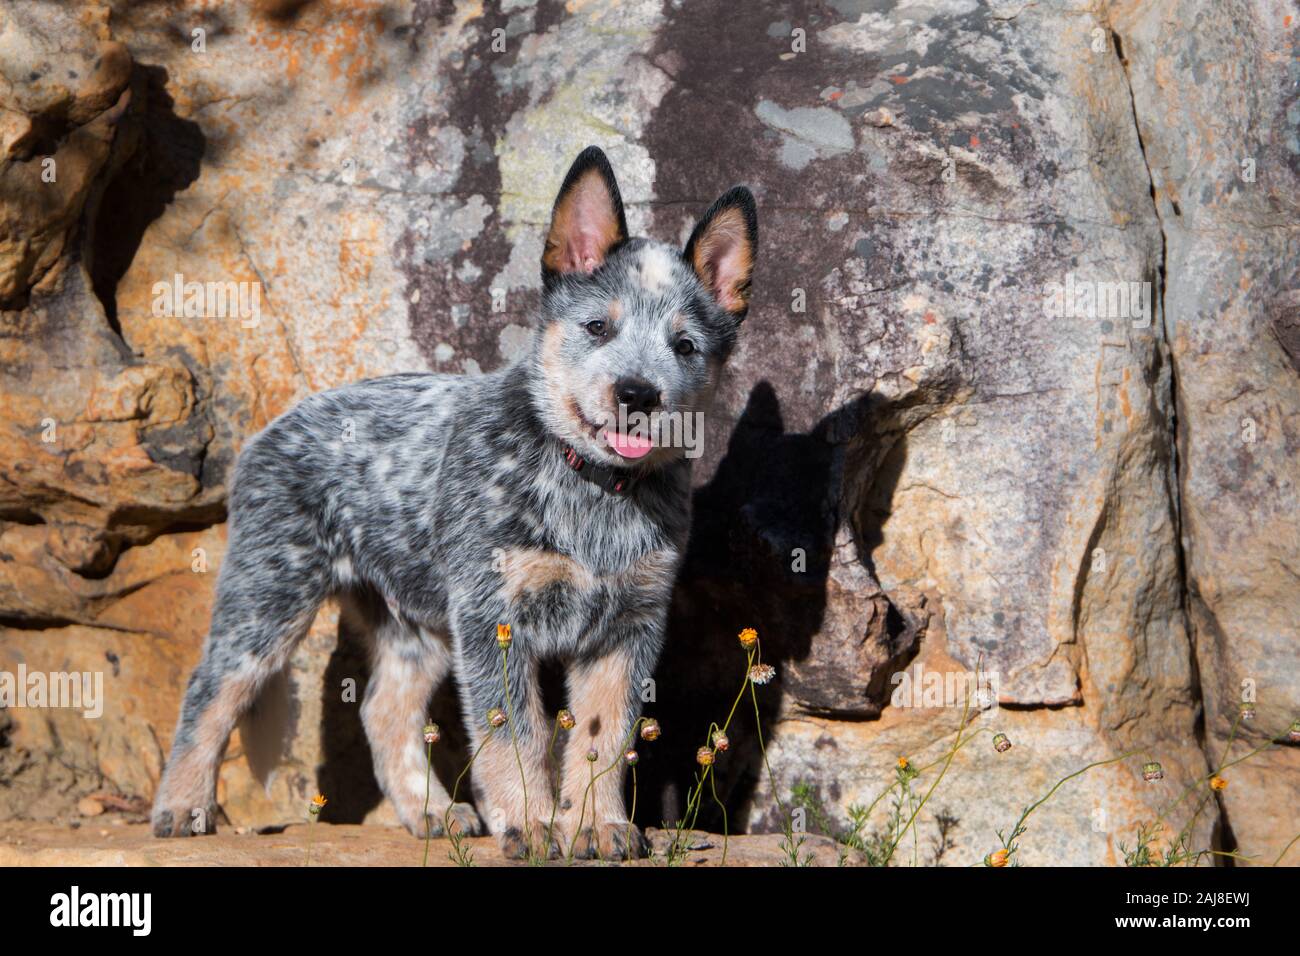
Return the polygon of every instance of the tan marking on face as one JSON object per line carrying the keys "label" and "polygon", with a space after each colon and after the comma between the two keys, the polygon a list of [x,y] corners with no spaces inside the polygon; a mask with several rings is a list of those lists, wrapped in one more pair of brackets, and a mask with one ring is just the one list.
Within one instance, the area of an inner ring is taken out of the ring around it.
{"label": "tan marking on face", "polygon": [[553,408],[559,413],[567,417],[574,432],[584,434],[589,430],[573,395],[571,368],[563,359],[561,352],[565,331],[561,323],[557,322],[552,324],[544,331],[540,359],[541,374]]}
{"label": "tan marking on face", "polygon": [[540,362],[544,378],[547,383],[553,385],[560,383],[565,377],[565,365],[561,354],[561,350],[564,337],[564,327],[558,322],[554,322],[544,331]]}
{"label": "tan marking on face", "polygon": [[570,419],[572,426],[578,433],[585,434],[590,430],[575,398],[569,395],[566,399],[563,407]]}
{"label": "tan marking on face", "polygon": [[672,330],[676,333],[679,333],[685,331],[687,324],[687,318],[683,313],[678,313],[674,315],[671,326]]}
{"label": "tan marking on face", "polygon": [[582,591],[591,590],[595,585],[597,579],[590,571],[578,562],[566,556],[538,549],[511,548],[505,551],[502,572],[505,596],[512,601],[518,600],[526,594],[536,592],[556,583],[565,584]]}
{"label": "tan marking on face", "polygon": [[623,317],[623,306],[621,300],[615,299],[610,302],[608,312],[610,321],[616,323]]}
{"label": "tan marking on face", "polygon": [[[623,800],[624,765],[622,758],[624,747],[629,745],[630,726],[628,720],[631,697],[631,658],[626,650],[617,650],[597,660],[573,665],[568,674],[568,702],[579,723],[569,734],[565,746],[560,806],[566,806],[566,831],[572,836],[581,816],[583,828],[599,822],[626,822],[626,812]],[[587,759],[587,754],[594,748],[599,756],[593,765]],[[607,773],[600,774],[613,763],[617,765]],[[593,767],[598,779],[592,785]]]}

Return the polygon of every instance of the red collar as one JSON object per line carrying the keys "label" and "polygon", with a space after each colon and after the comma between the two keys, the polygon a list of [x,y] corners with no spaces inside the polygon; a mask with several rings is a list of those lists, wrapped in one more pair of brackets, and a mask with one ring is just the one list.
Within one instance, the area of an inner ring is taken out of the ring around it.
{"label": "red collar", "polygon": [[586,461],[573,448],[566,444],[562,444],[561,449],[565,460],[569,467],[581,477],[609,493],[618,495],[625,494],[632,488],[636,480],[636,474],[626,469],[616,468]]}

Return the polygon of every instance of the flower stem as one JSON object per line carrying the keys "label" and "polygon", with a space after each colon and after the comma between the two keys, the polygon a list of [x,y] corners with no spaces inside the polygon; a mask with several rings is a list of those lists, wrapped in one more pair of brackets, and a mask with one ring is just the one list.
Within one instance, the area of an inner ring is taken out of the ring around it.
{"label": "flower stem", "polygon": [[432,829],[428,814],[428,809],[430,794],[431,762],[432,758],[432,742],[427,744],[426,763],[426,789],[422,817],[426,830],[424,853],[422,866],[427,868]]}
{"label": "flower stem", "polygon": [[506,646],[502,651],[503,690],[506,707],[506,715],[510,730],[515,757],[520,776],[524,810],[523,828],[527,854],[531,859],[534,855],[526,776],[524,771],[516,732],[509,687],[507,657],[510,649]]}

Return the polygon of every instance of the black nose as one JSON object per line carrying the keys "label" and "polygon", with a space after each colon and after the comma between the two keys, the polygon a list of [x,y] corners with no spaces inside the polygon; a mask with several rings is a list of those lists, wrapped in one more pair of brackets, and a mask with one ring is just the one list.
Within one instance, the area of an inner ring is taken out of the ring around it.
{"label": "black nose", "polygon": [[647,414],[659,406],[660,398],[659,390],[653,385],[640,378],[624,377],[615,381],[614,390],[619,404],[627,407],[629,413],[639,412]]}

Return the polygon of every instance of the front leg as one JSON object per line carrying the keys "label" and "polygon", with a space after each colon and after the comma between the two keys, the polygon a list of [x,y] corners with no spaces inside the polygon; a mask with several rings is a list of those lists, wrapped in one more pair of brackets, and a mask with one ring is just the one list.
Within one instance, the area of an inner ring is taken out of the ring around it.
{"label": "front leg", "polygon": [[[473,778],[489,826],[507,859],[558,856],[558,846],[550,834],[555,812],[554,793],[547,770],[548,728],[538,681],[538,663],[528,647],[528,635],[515,628],[509,650],[503,653],[496,640],[497,621],[477,614],[455,626],[460,666],[458,676],[463,708],[474,746]],[[493,726],[488,715],[497,709],[506,716],[499,726]]]}
{"label": "front leg", "polygon": [[657,629],[629,634],[598,656],[580,659],[571,666],[568,676],[568,700],[577,721],[565,744],[560,802],[566,845],[577,858],[632,859],[645,855],[646,843],[638,828],[630,822],[624,803],[625,751],[638,743],[633,729],[639,716],[643,683],[653,671],[661,642]]}

